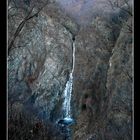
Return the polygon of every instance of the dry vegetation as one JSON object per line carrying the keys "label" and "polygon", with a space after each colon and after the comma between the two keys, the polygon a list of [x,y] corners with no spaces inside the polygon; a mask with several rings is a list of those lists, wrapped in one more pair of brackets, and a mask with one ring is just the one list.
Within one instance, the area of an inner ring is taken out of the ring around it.
{"label": "dry vegetation", "polygon": [[8,120],[8,136],[9,140],[64,140],[65,138],[65,136],[64,135],[60,133],[60,128],[59,128],[49,121],[44,121],[40,119],[39,118],[39,117],[32,113],[29,114],[25,111],[21,111],[19,108],[20,105],[18,103],[17,106],[10,104],[9,103]]}

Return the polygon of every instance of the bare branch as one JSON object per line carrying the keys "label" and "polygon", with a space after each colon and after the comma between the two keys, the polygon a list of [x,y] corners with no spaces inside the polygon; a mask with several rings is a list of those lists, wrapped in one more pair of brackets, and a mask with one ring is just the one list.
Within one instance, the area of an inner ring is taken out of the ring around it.
{"label": "bare branch", "polygon": [[16,38],[19,34],[21,30],[22,30],[26,22],[36,16],[37,17],[39,13],[48,3],[48,2],[40,8],[35,14],[31,15],[34,8],[35,7],[32,7],[28,14],[21,22],[17,28],[15,33],[9,45],[8,46],[8,55],[9,53],[10,52],[12,48]]}
{"label": "bare branch", "polygon": [[16,38],[17,37],[24,26],[29,17],[32,12],[33,8],[32,8],[29,13],[22,21],[19,25],[18,28],[17,28],[12,40],[9,45],[8,48],[8,53],[9,53],[13,45]]}
{"label": "bare branch", "polygon": [[123,7],[123,5],[120,5],[118,1],[119,0],[111,1],[113,0],[108,0],[108,2],[113,10],[116,8],[118,8],[123,11],[127,13],[131,16],[133,16],[132,12],[130,7],[131,7],[129,3],[128,4],[128,0],[123,0],[123,2],[127,5],[128,9],[128,10]]}

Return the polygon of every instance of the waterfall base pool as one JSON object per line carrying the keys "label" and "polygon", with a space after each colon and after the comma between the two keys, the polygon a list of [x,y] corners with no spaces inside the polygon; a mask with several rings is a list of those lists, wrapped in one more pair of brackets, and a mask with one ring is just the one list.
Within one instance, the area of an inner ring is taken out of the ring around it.
{"label": "waterfall base pool", "polygon": [[71,135],[72,137],[72,129],[69,127],[77,122],[73,119],[68,117],[67,117],[63,119],[61,119],[56,122],[58,124],[56,124],[61,134],[65,136],[65,140],[72,140]]}
{"label": "waterfall base pool", "polygon": [[66,117],[67,118],[61,119],[60,119],[57,123],[61,125],[71,125],[75,123],[76,121],[74,119]]}

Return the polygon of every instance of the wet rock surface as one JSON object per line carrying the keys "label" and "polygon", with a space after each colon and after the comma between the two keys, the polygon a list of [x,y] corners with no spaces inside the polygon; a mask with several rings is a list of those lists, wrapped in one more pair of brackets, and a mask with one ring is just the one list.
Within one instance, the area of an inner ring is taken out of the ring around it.
{"label": "wet rock surface", "polygon": [[[132,67],[133,63],[133,44],[132,29],[132,16],[120,10],[113,10],[110,8],[102,8],[101,12],[99,12],[102,6],[107,4],[105,0],[98,2],[95,0],[86,1],[79,0],[70,1],[66,4],[66,0],[52,0],[33,18],[26,22],[16,38],[15,38],[12,49],[9,51],[8,62],[8,109],[9,113],[8,118],[9,128],[9,139],[18,140],[77,140],[132,140],[132,111],[133,71]],[[75,45],[75,64],[73,74],[73,84],[71,100],[71,111],[73,120],[66,120],[63,115],[64,113],[62,108],[64,100],[64,96],[63,94],[72,69],[73,49],[73,42]],[[18,8],[9,9],[8,34],[9,44],[17,28],[30,9],[28,6]],[[32,12],[34,15],[42,3],[38,4]],[[9,7],[14,5],[13,2]]]}

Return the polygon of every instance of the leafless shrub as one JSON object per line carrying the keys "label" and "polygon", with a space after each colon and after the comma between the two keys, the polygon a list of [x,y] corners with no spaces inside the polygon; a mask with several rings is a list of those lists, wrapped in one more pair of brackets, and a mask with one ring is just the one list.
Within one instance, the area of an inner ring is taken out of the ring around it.
{"label": "leafless shrub", "polygon": [[14,27],[17,21],[16,19],[19,19],[20,22],[19,23],[15,30],[15,31],[12,36],[9,40],[10,40],[12,41],[8,42],[8,54],[11,50],[11,49],[15,47],[14,44],[15,40],[19,35],[26,23],[31,19],[38,16],[38,15],[43,8],[48,4],[49,0],[41,1],[43,0],[19,0],[21,1],[15,0],[9,0],[8,5],[9,5],[8,8],[8,16],[9,22],[8,20],[9,24],[8,23],[10,29],[11,27],[12,29],[12,24]]}
{"label": "leafless shrub", "polygon": [[125,24],[127,24],[127,20],[128,18],[133,16],[132,6],[133,6],[132,0],[107,0],[108,3],[107,4],[111,7],[113,11],[119,11],[116,16],[112,16],[112,19],[111,24],[113,24],[109,27],[114,28],[112,27],[122,28],[123,25],[125,25],[128,27],[126,30],[126,32],[132,33],[132,23],[131,25],[127,25]]}
{"label": "leafless shrub", "polygon": [[32,114],[29,114],[22,110],[15,109],[13,105],[11,104],[9,104],[8,122],[8,138],[11,140],[44,140],[42,139],[48,140],[52,140],[56,138],[56,136],[58,140],[60,140],[64,139],[64,138],[63,134],[62,136],[59,130],[54,124],[49,121],[44,122],[46,121],[40,119],[36,116]]}
{"label": "leafless shrub", "polygon": [[117,8],[125,12],[131,16],[133,15],[132,12],[132,4],[129,2],[132,0],[108,0],[109,5],[110,5],[113,10],[117,9]]}

